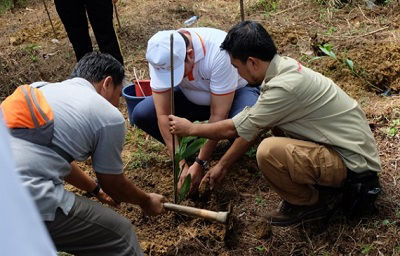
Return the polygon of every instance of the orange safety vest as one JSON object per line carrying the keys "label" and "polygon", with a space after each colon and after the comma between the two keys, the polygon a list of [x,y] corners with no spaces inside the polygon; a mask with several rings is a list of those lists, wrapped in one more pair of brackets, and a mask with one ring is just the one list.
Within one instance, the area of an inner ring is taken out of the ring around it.
{"label": "orange safety vest", "polygon": [[66,160],[72,163],[73,158],[65,151],[51,142],[54,134],[54,116],[53,111],[42,93],[39,89],[26,84],[20,86],[9,96],[1,103],[1,109],[7,126],[10,130],[12,136],[26,140],[36,144],[46,146],[54,150]]}

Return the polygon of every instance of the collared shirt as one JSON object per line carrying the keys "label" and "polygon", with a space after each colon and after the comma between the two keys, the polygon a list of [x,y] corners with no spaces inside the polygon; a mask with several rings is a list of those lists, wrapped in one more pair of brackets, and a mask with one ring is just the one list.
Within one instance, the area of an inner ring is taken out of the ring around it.
{"label": "collared shirt", "polygon": [[[75,160],[82,161],[91,156],[93,169],[97,172],[108,174],[121,174],[123,168],[121,155],[125,134],[125,121],[118,109],[97,93],[92,84],[81,78],[74,78],[60,83],[50,83],[40,88],[54,113],[54,132],[53,143],[63,149],[72,156]],[[69,163],[49,147],[39,145],[20,139],[11,137],[11,146],[16,164],[16,169],[25,187],[29,190],[37,205],[43,220],[52,222],[57,207],[61,208],[66,215],[72,207],[75,199],[74,194],[64,189],[63,179],[70,173],[71,167]],[[36,86],[44,82],[31,84]]]}
{"label": "collared shirt", "polygon": [[256,104],[250,108],[246,108],[232,119],[240,137],[250,142],[261,130],[277,127],[284,131],[288,137],[302,140],[311,141],[331,147],[341,156],[346,166],[354,172],[362,172],[367,170],[380,171],[381,167],[375,141],[364,113],[357,102],[349,96],[330,79],[317,72],[303,66],[294,59],[275,55],[270,63],[261,87],[261,94]]}
{"label": "collared shirt", "polygon": [[194,53],[194,66],[192,72],[186,77],[182,81],[179,85],[185,96],[192,102],[198,105],[203,105],[208,106],[211,102],[211,94],[222,95],[231,93],[238,89],[244,87],[247,83],[244,79],[240,77],[235,67],[231,65],[229,54],[225,50],[221,50],[220,47],[225,38],[227,33],[221,30],[210,28],[184,28],[180,30],[187,30],[191,35]]}

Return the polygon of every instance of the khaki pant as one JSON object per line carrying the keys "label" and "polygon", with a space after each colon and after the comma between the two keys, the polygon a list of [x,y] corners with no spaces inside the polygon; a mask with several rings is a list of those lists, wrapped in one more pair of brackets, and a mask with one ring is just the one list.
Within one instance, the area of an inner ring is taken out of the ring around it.
{"label": "khaki pant", "polygon": [[108,256],[132,256],[143,255],[133,227],[130,221],[109,208],[84,197],[76,196],[75,203],[67,216],[58,208],[56,214],[55,221],[45,221],[46,226],[55,245],[58,250],[71,253],[77,256],[85,255]]}
{"label": "khaki pant", "polygon": [[271,137],[262,141],[257,150],[257,159],[258,165],[261,171],[273,190],[277,192],[282,199],[294,205],[312,205],[318,202],[319,198],[319,191],[312,186],[318,184],[318,185],[330,187],[340,187],[346,178],[347,173],[346,168],[341,158],[334,150],[312,142],[304,141],[282,137]]}

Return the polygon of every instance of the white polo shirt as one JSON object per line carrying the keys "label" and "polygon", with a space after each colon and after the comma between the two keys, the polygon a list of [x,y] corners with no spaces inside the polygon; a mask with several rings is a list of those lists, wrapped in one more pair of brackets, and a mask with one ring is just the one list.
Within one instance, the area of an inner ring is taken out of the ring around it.
{"label": "white polo shirt", "polygon": [[[228,94],[247,85],[247,81],[240,77],[235,67],[231,65],[229,54],[225,50],[221,50],[220,47],[225,38],[227,33],[221,30],[210,28],[182,28],[180,31],[184,30],[190,32],[192,40],[194,52],[194,66],[192,71],[186,78],[185,76],[179,86],[185,96],[192,102],[198,105],[202,105],[209,106],[211,101],[211,94],[220,95]],[[165,89],[158,88],[156,84],[151,84],[154,93],[166,91]]]}

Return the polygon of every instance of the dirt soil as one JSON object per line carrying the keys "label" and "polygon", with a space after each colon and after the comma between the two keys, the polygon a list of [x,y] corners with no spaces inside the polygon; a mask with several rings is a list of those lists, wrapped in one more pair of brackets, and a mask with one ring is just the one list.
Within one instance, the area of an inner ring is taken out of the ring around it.
{"label": "dirt soil", "polygon": [[[265,26],[275,40],[281,54],[295,58],[332,79],[351,96],[358,100],[366,113],[378,145],[383,169],[380,176],[383,192],[377,202],[378,213],[361,219],[349,220],[339,211],[328,221],[283,228],[269,226],[264,220],[265,213],[278,205],[280,199],[265,183],[256,165],[254,153],[244,157],[233,165],[223,184],[211,194],[198,198],[186,200],[183,204],[219,211],[227,210],[229,203],[233,206],[232,214],[236,221],[231,232],[226,232],[224,225],[169,212],[159,217],[145,217],[137,206],[123,204],[118,212],[130,219],[135,227],[142,247],[146,255],[400,255],[400,228],[399,145],[398,122],[400,118],[400,5],[399,0],[390,0],[385,4],[369,8],[364,1],[345,1],[342,5],[339,0],[279,0],[275,1],[255,0],[244,0],[246,19],[257,20]],[[56,31],[55,36],[48,20],[42,1],[34,0],[25,7],[12,10],[0,15],[0,100],[10,94],[17,85],[41,80],[59,81],[67,77],[75,62],[75,57],[63,27],[56,13],[53,2],[46,0]],[[121,0],[117,4],[122,28],[117,29],[129,80],[133,80],[134,68],[140,78],[149,78],[145,57],[146,41],[158,30],[180,28],[185,20],[194,15],[201,16],[195,26],[208,26],[227,30],[240,20],[239,1],[225,0],[182,1],[174,0],[155,1]],[[126,175],[136,184],[145,190],[160,193],[173,200],[172,164],[163,146],[127,122],[127,135],[123,155]],[[317,45],[330,43],[339,61],[323,55]],[[226,142],[221,142],[211,164],[215,164],[230,145]],[[344,62],[342,58],[352,59],[358,78]],[[89,160],[81,165],[86,171],[92,173]],[[126,117],[126,107],[123,103],[120,108]],[[392,97],[382,96],[382,92]]]}

